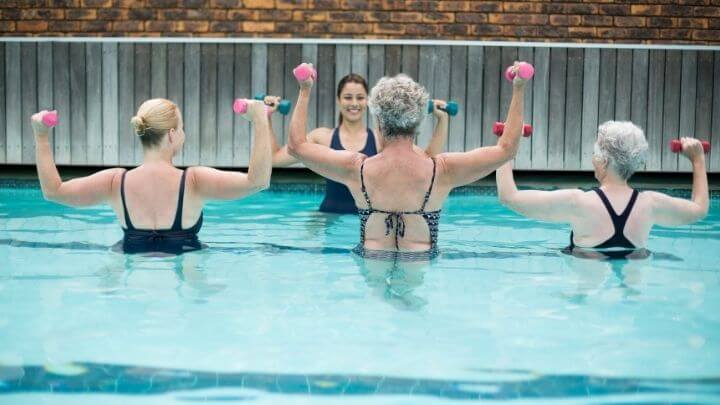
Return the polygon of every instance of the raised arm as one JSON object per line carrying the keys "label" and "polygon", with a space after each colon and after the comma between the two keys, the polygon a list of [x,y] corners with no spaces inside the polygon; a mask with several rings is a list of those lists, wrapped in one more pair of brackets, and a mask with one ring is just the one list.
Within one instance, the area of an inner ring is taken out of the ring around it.
{"label": "raised arm", "polygon": [[265,189],[269,187],[272,168],[272,155],[269,122],[262,101],[248,101],[248,107],[246,115],[252,117],[255,135],[247,174],[238,172],[223,171],[208,167],[194,167],[189,171],[190,181],[196,193],[203,199],[238,199]]}
{"label": "raised arm", "polygon": [[707,215],[709,204],[709,196],[705,160],[702,145],[696,138],[681,138],[682,146],[682,153],[691,161],[693,170],[693,179],[691,200],[673,197],[657,192],[651,192],[654,222],[660,225],[675,226],[689,224],[702,219]]}
{"label": "raised arm", "polygon": [[570,223],[576,216],[578,198],[582,196],[583,191],[575,189],[568,189],[552,191],[530,190],[519,191],[516,186],[513,175],[513,162],[509,161],[496,170],[496,179],[499,199],[501,203],[520,215],[534,219]]}
{"label": "raised arm", "polygon": [[308,103],[313,82],[313,78],[309,78],[300,82],[300,89],[297,102],[291,118],[289,140],[287,147],[290,155],[298,159],[313,171],[323,176],[345,184],[357,179],[360,165],[366,156],[356,152],[334,150],[327,147],[310,142],[307,138],[306,132]]}
{"label": "raised arm", "polygon": [[39,179],[44,199],[69,206],[88,206],[106,202],[111,198],[113,181],[122,174],[123,169],[107,169],[86,177],[78,178],[63,182],[55,164],[49,140],[49,128],[43,124],[42,119],[47,110],[34,114],[31,118],[36,146],[36,165]]}
{"label": "raised arm", "polygon": [[496,145],[488,147],[483,147],[461,153],[444,153],[437,156],[438,165],[445,174],[444,178],[450,187],[458,187],[481,179],[514,157],[518,150],[523,122],[524,88],[526,81],[520,78],[517,74],[513,81],[513,92],[503,133]]}
{"label": "raised arm", "polygon": [[433,157],[443,152],[448,138],[449,116],[447,112],[441,109],[446,107],[446,102],[442,100],[433,100],[436,107],[433,110],[433,115],[436,119],[433,135],[425,151],[428,156]]}

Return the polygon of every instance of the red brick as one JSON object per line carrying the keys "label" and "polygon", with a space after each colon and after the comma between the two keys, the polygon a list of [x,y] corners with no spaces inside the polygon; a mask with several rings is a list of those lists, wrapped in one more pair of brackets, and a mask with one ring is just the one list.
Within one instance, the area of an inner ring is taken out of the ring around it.
{"label": "red brick", "polygon": [[205,6],[206,6],[206,0],[178,0],[178,7],[185,8],[201,8]]}
{"label": "red brick", "polygon": [[16,23],[13,21],[0,21],[0,32],[15,32],[16,28]]}
{"label": "red brick", "polygon": [[327,13],[327,20],[332,21],[342,22],[349,21],[360,22],[365,21],[365,16],[363,12],[343,11],[338,11],[336,12],[332,11]]}
{"label": "red brick", "polygon": [[214,21],[210,23],[209,31],[214,32],[222,32],[226,33],[233,32],[243,32],[242,22],[230,21]]}
{"label": "red brick", "polygon": [[[439,1],[421,0],[407,0],[406,3],[406,9],[414,11],[433,11],[437,10]],[[417,30],[420,31],[422,30]]]}
{"label": "red brick", "polygon": [[79,31],[81,30],[81,26],[79,21],[49,21],[48,31],[61,32],[66,32]]}
{"label": "red brick", "polygon": [[544,3],[540,4],[539,12],[547,14],[562,14],[567,12],[568,4],[559,3],[555,3],[549,2],[551,3]]}
{"label": "red brick", "polygon": [[69,9],[65,11],[65,18],[68,20],[93,20],[97,18],[97,11],[94,9]]}
{"label": "red brick", "polygon": [[305,23],[293,22],[277,22],[276,25],[276,32],[283,33],[300,33],[305,31],[306,25]]}
{"label": "red brick", "polygon": [[307,0],[276,0],[276,7],[279,9],[291,9],[289,10],[303,9],[307,7]]}
{"label": "red brick", "polygon": [[331,24],[326,22],[321,22],[323,23],[309,23],[307,26],[307,30],[312,33],[324,33],[331,32]]}
{"label": "red brick", "polygon": [[534,13],[540,11],[540,4],[525,2],[503,2],[503,10],[507,12],[516,13]]}
{"label": "red brick", "polygon": [[350,34],[361,34],[370,32],[371,26],[368,24],[341,23],[331,23],[330,26],[331,32],[337,33]]}
{"label": "red brick", "polygon": [[577,15],[550,15],[549,18],[550,25],[571,26],[576,26],[581,24],[582,18]]}
{"label": "red brick", "polygon": [[82,6],[84,7],[101,8],[108,7],[112,7],[113,5],[113,1],[111,0],[82,0]]}
{"label": "red brick", "polygon": [[503,27],[503,31],[504,35],[513,38],[517,40],[527,37],[538,37],[538,27],[534,26],[522,26],[512,25]]}
{"label": "red brick", "polygon": [[390,21],[390,15],[392,15],[388,12],[380,11],[375,11],[373,12],[366,12],[364,16],[365,16],[365,22],[386,22]]}
{"label": "red brick", "polygon": [[720,19],[710,19],[708,22],[708,28],[715,29],[720,29]]}
{"label": "red brick", "polygon": [[562,26],[558,26],[542,25],[538,27],[538,34],[540,37],[551,38],[566,38],[568,34],[568,27]]}
{"label": "red brick", "polygon": [[123,20],[128,19],[129,10],[125,9],[115,9],[112,8],[108,9],[101,9],[97,10],[97,18],[100,20]]}
{"label": "red brick", "polygon": [[437,1],[437,11],[470,11],[470,6],[468,1]]}
{"label": "red brick", "polygon": [[693,15],[695,16],[716,17],[720,17],[720,7],[694,7],[693,11]]}
{"label": "red brick", "polygon": [[[692,39],[692,31],[685,29],[661,29],[659,32],[659,38],[663,39],[671,39],[675,40],[680,39]],[[653,38],[658,38],[656,34]]]}
{"label": "red brick", "polygon": [[[47,5],[49,7],[58,7],[65,8],[76,7],[80,7],[81,3],[80,0],[48,0]],[[13,3],[11,2],[6,2],[9,3]]]}
{"label": "red brick", "polygon": [[372,28],[372,32],[378,34],[402,34],[405,32],[405,28],[403,24],[380,23],[375,23]]}
{"label": "red brick", "polygon": [[422,13],[416,12],[392,12],[391,15],[390,20],[394,22],[403,22],[407,23],[420,22],[422,21]]}
{"label": "red brick", "polygon": [[138,20],[144,20],[157,19],[157,11],[154,9],[136,8],[138,9],[131,9],[127,11],[129,19]]}
{"label": "red brick", "polygon": [[434,35],[439,32],[439,24],[409,24],[406,28],[406,34],[423,37],[425,36]]}
{"label": "red brick", "polygon": [[293,21],[298,21],[317,22],[328,21],[328,12],[324,11],[319,12],[311,11],[293,11]]}
{"label": "red brick", "polygon": [[274,23],[270,22],[249,22],[247,21],[242,23],[243,31],[246,32],[256,32],[269,33],[273,32],[275,27]]}
{"label": "red brick", "polygon": [[648,27],[673,27],[677,26],[677,19],[668,17],[648,17],[647,22]]}
{"label": "red brick", "polygon": [[81,21],[81,31],[86,32],[106,32],[110,31],[111,26],[110,22],[106,21],[100,21],[97,20],[93,21]]}
{"label": "red brick", "polygon": [[[476,2],[471,2],[469,9],[466,10],[476,12],[483,12],[487,13],[492,12],[498,12],[502,11],[503,7],[502,2],[492,1],[480,1]],[[460,9],[456,11],[461,11]]]}
{"label": "red brick", "polygon": [[[457,17],[465,13],[456,13],[458,14],[453,13],[433,12],[427,12],[422,14],[423,22],[438,23],[450,23],[455,21]],[[484,22],[482,21],[474,21],[477,22]],[[466,20],[461,22],[467,22]]]}
{"label": "red brick", "polygon": [[[308,9],[320,10],[318,9],[327,10],[337,10],[341,9],[339,0],[309,0],[308,5]],[[256,1],[260,3],[266,2],[266,0],[251,0]]]}
{"label": "red brick", "polygon": [[456,22],[463,23],[488,23],[488,15],[484,13],[456,13],[455,18]]}
{"label": "red brick", "polygon": [[589,15],[587,16],[583,16],[581,24],[584,26],[595,26],[599,27],[604,26],[613,26],[613,18],[609,16],[599,16]]}
{"label": "red brick", "polygon": [[568,35],[573,38],[581,38],[585,39],[590,38],[595,38],[597,35],[597,29],[593,27],[568,27]]}
{"label": "red brick", "polygon": [[63,9],[24,9],[21,10],[20,19],[26,20],[31,19],[41,19],[43,20],[54,19],[56,20],[63,19],[65,14]]}
{"label": "red brick", "polygon": [[290,21],[292,18],[292,11],[288,10],[259,10],[259,19],[267,21]]}
{"label": "red brick", "polygon": [[177,7],[178,5],[178,0],[147,0],[147,6],[153,8],[166,8]]}
{"label": "red brick", "polygon": [[[390,7],[383,7],[383,4],[381,0],[343,0],[337,8],[338,10],[351,11],[360,11],[375,10],[390,10]],[[312,10],[312,3],[310,7]]]}
{"label": "red brick", "polygon": [[676,5],[661,5],[661,11],[662,15],[667,16],[684,16],[688,14],[689,8],[684,6]]}
{"label": "red brick", "polygon": [[708,19],[702,18],[678,18],[678,26],[682,28],[686,28],[707,29],[709,26]]}
{"label": "red brick", "polygon": [[720,43],[720,30],[697,30],[693,32],[693,39],[698,40],[708,41],[715,44]]}
{"label": "red brick", "polygon": [[530,25],[536,25],[547,24],[549,19],[547,15],[535,14],[489,14],[489,22],[493,24],[500,24],[502,25],[507,24]]}
{"label": "red brick", "polygon": [[470,31],[471,27],[470,25],[462,24],[442,24],[440,30],[441,33],[451,35],[458,35],[463,36],[467,35]]}
{"label": "red brick", "polygon": [[646,21],[645,17],[625,17],[616,16],[614,19],[615,26],[622,27],[642,27],[646,26]]}
{"label": "red brick", "polygon": [[40,32],[47,31],[48,25],[48,21],[18,21],[16,25],[17,31],[24,32]]}
{"label": "red brick", "polygon": [[241,8],[242,6],[242,0],[210,0],[210,7],[213,8]]}
{"label": "red brick", "polygon": [[140,32],[144,30],[144,21],[127,20],[125,21],[118,21],[112,23],[112,30],[116,32]]}
{"label": "red brick", "polygon": [[606,15],[629,15],[631,10],[630,6],[625,5],[611,4],[603,4],[598,6],[598,13]]}
{"label": "red brick", "polygon": [[176,30],[176,21],[148,21],[145,25],[145,30],[151,32],[172,32]]}
{"label": "red brick", "polygon": [[657,16],[662,16],[663,14],[660,5],[631,5],[631,15]]}
{"label": "red brick", "polygon": [[598,7],[596,5],[586,4],[568,4],[566,10],[567,14],[595,14],[599,13]]}
{"label": "red brick", "polygon": [[254,21],[259,19],[258,11],[254,10],[246,10],[240,9],[242,10],[229,10],[227,16],[228,20],[241,21]]}
{"label": "red brick", "polygon": [[478,24],[471,27],[471,34],[476,36],[491,35],[498,34],[502,33],[502,28],[501,26],[485,24]]}

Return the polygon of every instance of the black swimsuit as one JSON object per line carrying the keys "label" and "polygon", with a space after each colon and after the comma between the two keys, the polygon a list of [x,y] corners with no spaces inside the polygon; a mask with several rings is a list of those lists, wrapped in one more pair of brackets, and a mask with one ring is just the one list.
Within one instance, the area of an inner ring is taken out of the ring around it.
{"label": "black swimsuit", "polygon": [[173,254],[178,254],[203,248],[197,235],[202,226],[203,218],[202,212],[195,225],[187,229],[181,228],[186,171],[182,172],[176,214],[171,229],[156,230],[138,229],[133,226],[128,213],[125,197],[124,186],[126,171],[122,176],[120,193],[122,201],[126,228],[123,228],[124,235],[122,246],[124,253],[135,253],[158,252]]}
{"label": "black swimsuit", "polygon": [[[360,256],[377,259],[398,259],[411,261],[416,260],[428,260],[437,256],[439,252],[437,247],[438,231],[441,210],[431,211],[424,211],[433,188],[436,171],[436,163],[433,158],[433,171],[430,186],[425,195],[421,208],[416,211],[388,211],[373,208],[364,183],[364,161],[361,167],[360,173],[361,183],[361,189],[367,204],[368,208],[357,208],[360,219],[360,242],[353,251]],[[405,229],[404,215],[420,215],[427,222],[430,238],[430,249],[426,251],[399,251],[399,238],[404,237]],[[390,235],[394,228],[395,238],[395,246],[398,251],[373,250],[364,248],[366,225],[369,218],[373,213],[385,214],[386,235]]]}
{"label": "black swimsuit", "polygon": [[[591,248],[604,251],[600,252],[609,258],[624,258],[633,253],[639,250],[634,244],[625,237],[624,233],[624,229],[629,216],[636,202],[639,192],[635,189],[626,207],[620,215],[616,213],[604,192],[598,188],[592,188],[598,195],[609,214],[614,226],[614,234],[604,242]],[[565,250],[571,253],[576,246],[574,243],[573,232],[570,233],[570,244]],[[603,249],[614,249],[612,250],[605,250]]]}
{"label": "black swimsuit", "polygon": [[[326,182],[326,190],[325,197],[319,209],[322,212],[347,214],[348,213],[357,214],[357,208],[353,197],[348,188],[343,184],[327,179]],[[367,138],[365,146],[360,152],[369,157],[377,154],[377,150],[375,140],[375,136],[371,130],[367,128]],[[345,150],[340,140],[339,128],[335,128],[333,132],[331,141],[330,148],[336,150]]]}

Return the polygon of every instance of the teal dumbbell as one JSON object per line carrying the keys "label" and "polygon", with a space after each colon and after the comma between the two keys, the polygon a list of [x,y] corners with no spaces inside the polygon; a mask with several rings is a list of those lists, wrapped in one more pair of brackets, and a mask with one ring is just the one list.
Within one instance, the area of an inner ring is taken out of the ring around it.
{"label": "teal dumbbell", "polygon": [[[282,99],[279,104],[278,109],[278,110],[282,115],[286,115],[290,112],[292,105],[291,101]],[[265,99],[266,95],[267,94],[261,93],[256,93],[253,99],[262,101]]]}
{"label": "teal dumbbell", "polygon": [[[439,106],[439,109],[446,112],[451,116],[455,116],[458,112],[459,107],[457,103],[452,101],[447,102],[447,103],[445,108],[440,108]],[[434,109],[434,104],[433,100],[429,100],[428,103],[428,107],[427,111],[428,113],[432,113]]]}

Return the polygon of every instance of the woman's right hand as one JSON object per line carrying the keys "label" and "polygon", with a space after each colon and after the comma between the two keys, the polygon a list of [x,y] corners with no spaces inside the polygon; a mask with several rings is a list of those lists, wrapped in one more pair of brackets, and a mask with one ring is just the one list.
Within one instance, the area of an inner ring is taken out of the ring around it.
{"label": "woman's right hand", "polygon": [[704,157],[704,150],[701,143],[699,139],[687,137],[681,137],[680,140],[682,145],[682,149],[681,153],[686,156],[689,160],[694,162],[696,160]]}
{"label": "woman's right hand", "polygon": [[32,115],[31,120],[33,132],[36,137],[47,137],[49,134],[49,127],[44,124],[43,119],[44,115],[50,111],[47,110],[43,110]]}
{"label": "woman's right hand", "polygon": [[[306,80],[298,81],[299,84],[301,89],[311,89],[314,83],[312,76],[309,76]],[[313,69],[314,69],[313,65],[308,63],[302,63],[300,66],[306,65]]]}
{"label": "woman's right hand", "polygon": [[266,96],[265,97],[263,101],[265,105],[269,107],[272,112],[273,113],[274,113],[278,110],[280,102],[281,102],[281,97],[275,96],[268,96],[270,95]]}
{"label": "woman's right hand", "polygon": [[521,78],[519,73],[520,61],[515,61],[512,68],[515,74],[513,81],[513,86],[514,88],[523,89],[528,80],[523,79]]}

